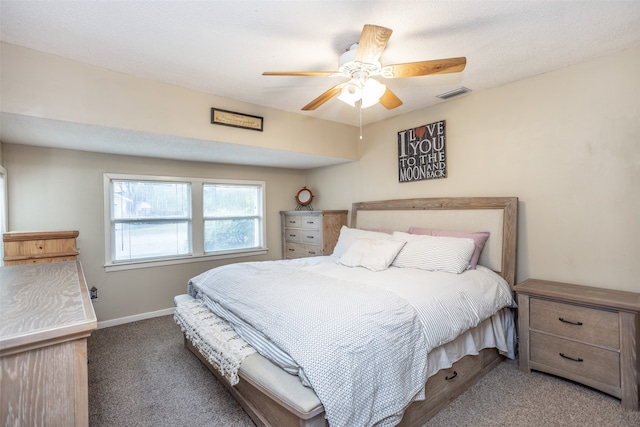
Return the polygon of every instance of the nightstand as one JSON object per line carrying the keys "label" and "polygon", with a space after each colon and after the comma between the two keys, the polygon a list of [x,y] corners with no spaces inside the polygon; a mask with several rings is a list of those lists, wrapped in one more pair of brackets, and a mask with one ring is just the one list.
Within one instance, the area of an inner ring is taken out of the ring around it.
{"label": "nightstand", "polygon": [[638,358],[640,342],[638,336],[640,313],[640,294],[635,293],[533,279],[529,279],[515,286],[518,299],[519,361],[521,370],[525,372],[532,370],[542,371],[578,382],[619,398],[623,407],[627,409],[638,410]]}

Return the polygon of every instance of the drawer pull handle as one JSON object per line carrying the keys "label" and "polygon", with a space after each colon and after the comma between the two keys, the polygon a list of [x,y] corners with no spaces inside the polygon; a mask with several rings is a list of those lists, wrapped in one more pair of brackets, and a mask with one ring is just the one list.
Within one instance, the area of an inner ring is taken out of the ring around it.
{"label": "drawer pull handle", "polygon": [[314,236],[305,236],[309,239],[314,239]]}
{"label": "drawer pull handle", "polygon": [[452,376],[447,376],[446,375],[445,380],[451,380],[457,377],[458,374],[457,371],[454,371]]}
{"label": "drawer pull handle", "polygon": [[579,321],[575,322],[573,321],[565,320],[565,319],[561,317],[558,319],[562,322],[567,323],[574,325],[580,326],[584,324],[583,323]]}
{"label": "drawer pull handle", "polygon": [[578,362],[582,362],[585,361],[581,358],[576,358],[569,356],[568,356],[563,353],[559,353],[560,356],[567,359]]}

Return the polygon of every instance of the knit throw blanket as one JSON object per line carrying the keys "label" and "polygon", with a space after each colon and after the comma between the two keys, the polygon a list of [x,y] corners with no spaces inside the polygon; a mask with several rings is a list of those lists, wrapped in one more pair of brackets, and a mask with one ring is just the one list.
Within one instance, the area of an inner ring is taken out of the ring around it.
{"label": "knit throw blanket", "polygon": [[231,385],[235,385],[239,382],[238,373],[241,362],[248,356],[257,351],[245,341],[239,337],[229,323],[217,316],[208,309],[201,300],[195,300],[185,301],[178,304],[174,313],[174,320],[180,327],[185,335],[208,361],[228,380]]}

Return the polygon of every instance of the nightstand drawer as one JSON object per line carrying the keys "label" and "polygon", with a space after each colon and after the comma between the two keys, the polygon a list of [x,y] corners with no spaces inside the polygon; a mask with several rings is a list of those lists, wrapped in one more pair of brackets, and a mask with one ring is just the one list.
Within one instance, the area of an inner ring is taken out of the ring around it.
{"label": "nightstand drawer", "polygon": [[312,256],[317,256],[322,255],[321,251],[320,246],[316,245],[310,245],[306,244],[296,243],[287,242],[285,246],[285,258],[296,258]]}
{"label": "nightstand drawer", "polygon": [[308,256],[318,256],[322,255],[321,247],[318,245],[304,245],[305,255]]}
{"label": "nightstand drawer", "polygon": [[322,239],[321,237],[321,233],[318,231],[306,230],[302,230],[301,232],[300,230],[301,237],[301,241],[304,243],[320,244]]}
{"label": "nightstand drawer", "polygon": [[530,335],[530,361],[538,363],[616,387],[620,387],[620,358],[618,352],[587,345],[532,331]]}
{"label": "nightstand drawer", "polygon": [[288,242],[295,242],[297,243],[302,242],[302,237],[303,231],[299,229],[285,229],[284,233],[285,241]]}
{"label": "nightstand drawer", "polygon": [[530,329],[542,331],[592,344],[606,347],[616,350],[620,348],[619,337],[619,317],[616,312],[579,306],[575,305],[535,298],[530,299]]}
{"label": "nightstand drawer", "polygon": [[290,215],[285,215],[284,218],[284,227],[286,227],[301,228],[302,218],[303,217]]}
{"label": "nightstand drawer", "polygon": [[295,243],[287,242],[285,245],[285,258],[296,258],[306,256],[304,252],[304,247],[305,245],[299,243]]}
{"label": "nightstand drawer", "polygon": [[300,226],[304,229],[308,229],[319,230],[320,228],[321,223],[321,219],[320,217],[308,216],[303,216],[302,219]]}

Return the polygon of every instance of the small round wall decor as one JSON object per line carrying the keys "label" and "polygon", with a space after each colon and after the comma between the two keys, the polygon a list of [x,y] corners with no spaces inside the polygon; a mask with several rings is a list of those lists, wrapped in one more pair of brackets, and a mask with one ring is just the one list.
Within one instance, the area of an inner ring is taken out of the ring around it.
{"label": "small round wall decor", "polygon": [[305,186],[299,190],[295,197],[296,201],[298,205],[296,210],[300,210],[304,209],[313,210],[311,203],[314,196],[313,195],[312,191]]}

